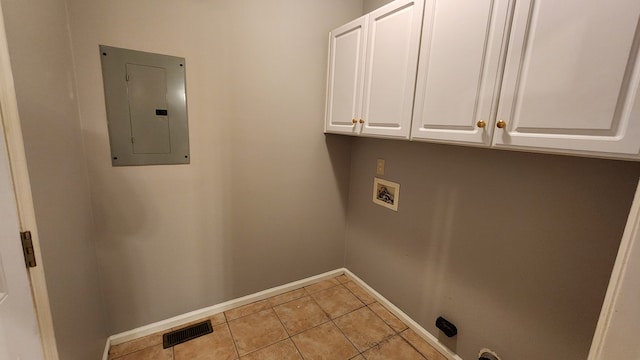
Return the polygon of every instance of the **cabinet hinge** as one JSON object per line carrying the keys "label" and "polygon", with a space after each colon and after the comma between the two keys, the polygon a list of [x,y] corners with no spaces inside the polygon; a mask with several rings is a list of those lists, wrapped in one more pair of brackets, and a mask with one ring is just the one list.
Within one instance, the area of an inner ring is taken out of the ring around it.
{"label": "cabinet hinge", "polygon": [[20,232],[20,234],[25,261],[26,266],[29,268],[36,266],[35,254],[32,241],[31,232],[29,231],[23,231],[25,232]]}

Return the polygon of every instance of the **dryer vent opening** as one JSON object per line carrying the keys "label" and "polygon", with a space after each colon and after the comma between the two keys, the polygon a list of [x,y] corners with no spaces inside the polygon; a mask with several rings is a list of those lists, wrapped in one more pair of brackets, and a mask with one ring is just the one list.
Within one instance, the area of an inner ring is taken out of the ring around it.
{"label": "dryer vent opening", "polygon": [[488,349],[482,349],[479,354],[479,360],[501,360],[496,353]]}

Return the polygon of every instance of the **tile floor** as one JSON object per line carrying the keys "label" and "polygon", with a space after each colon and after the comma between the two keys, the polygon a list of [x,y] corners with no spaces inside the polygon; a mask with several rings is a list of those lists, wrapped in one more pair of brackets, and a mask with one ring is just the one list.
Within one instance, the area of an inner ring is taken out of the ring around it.
{"label": "tile floor", "polygon": [[286,293],[226,311],[210,317],[214,329],[212,333],[167,349],[162,347],[162,332],[110,347],[109,360],[251,360],[291,360],[295,359],[366,360],[398,359],[407,360],[447,360],[443,356],[380,304],[365,290],[345,276],[341,275]]}

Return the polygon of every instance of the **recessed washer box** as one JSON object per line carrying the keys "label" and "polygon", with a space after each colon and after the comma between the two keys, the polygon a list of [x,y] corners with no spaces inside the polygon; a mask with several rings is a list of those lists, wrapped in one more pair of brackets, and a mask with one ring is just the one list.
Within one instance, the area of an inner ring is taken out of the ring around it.
{"label": "recessed washer box", "polygon": [[185,58],[144,52],[100,45],[100,51],[111,152],[112,166],[179,164],[186,164],[190,162],[187,112],[186,100]]}

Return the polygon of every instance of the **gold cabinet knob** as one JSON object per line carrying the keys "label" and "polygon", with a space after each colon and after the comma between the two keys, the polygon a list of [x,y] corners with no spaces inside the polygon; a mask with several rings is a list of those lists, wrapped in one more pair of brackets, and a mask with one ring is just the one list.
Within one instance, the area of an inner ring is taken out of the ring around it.
{"label": "gold cabinet knob", "polygon": [[364,124],[366,122],[362,119],[360,119],[359,122],[360,124]]}
{"label": "gold cabinet knob", "polygon": [[354,117],[354,119],[352,119],[352,123],[355,124],[357,123],[357,121]]}
{"label": "gold cabinet knob", "polygon": [[479,120],[477,123],[477,127],[480,128],[484,128],[486,126],[486,122],[483,120]]}
{"label": "gold cabinet knob", "polygon": [[504,120],[499,120],[496,125],[498,128],[503,129],[505,128],[507,124],[506,123]]}

